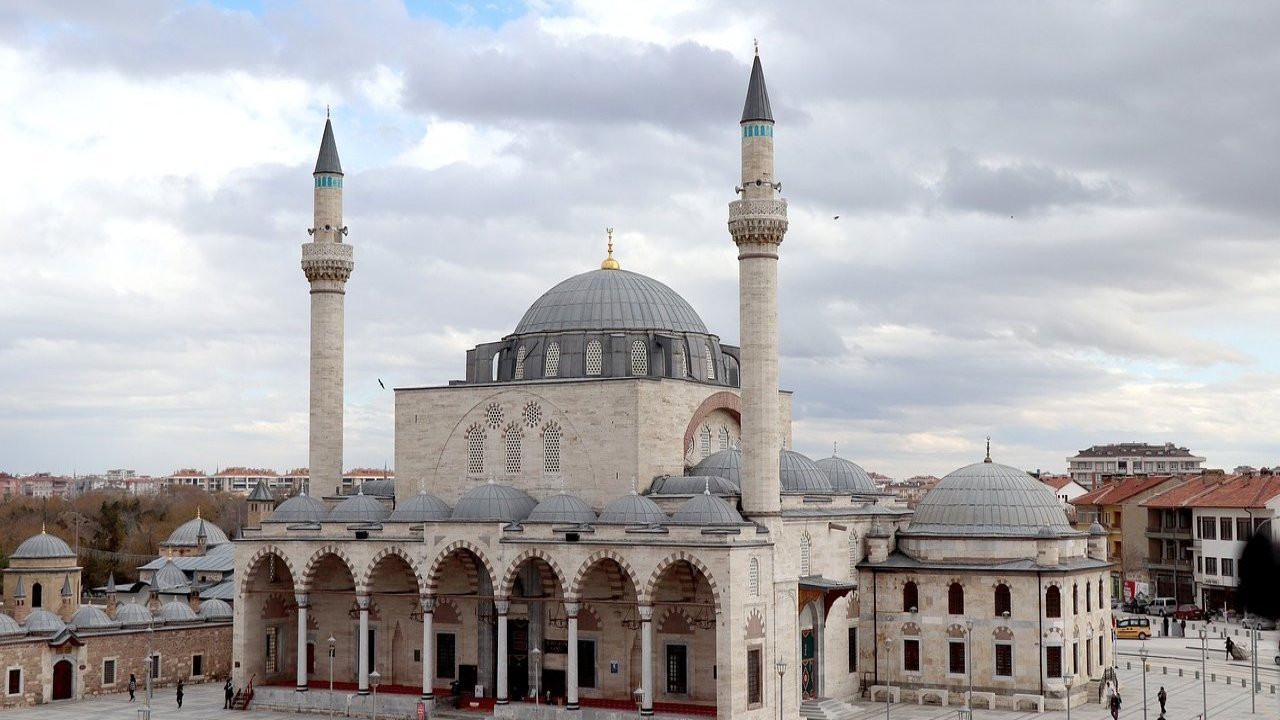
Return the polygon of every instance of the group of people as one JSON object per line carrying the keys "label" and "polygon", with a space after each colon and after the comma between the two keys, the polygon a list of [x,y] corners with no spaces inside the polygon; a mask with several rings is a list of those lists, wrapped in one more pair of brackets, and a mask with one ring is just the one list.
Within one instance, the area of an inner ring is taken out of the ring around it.
{"label": "group of people", "polygon": [[[127,690],[130,702],[135,701],[138,682],[135,674],[131,673],[127,685]],[[182,707],[184,695],[184,684],[181,679],[177,681],[176,690],[176,701],[178,708]],[[226,695],[226,703],[223,708],[230,708],[232,696],[232,687],[230,678],[229,677],[224,687]]]}
{"label": "group of people", "polygon": [[[1119,714],[1121,708],[1122,700],[1119,690],[1111,680],[1107,680],[1103,692],[1103,700],[1104,704],[1109,710],[1113,720],[1118,720]],[[1164,720],[1166,711],[1167,693],[1164,687],[1161,685],[1156,695],[1160,708],[1159,720]]]}

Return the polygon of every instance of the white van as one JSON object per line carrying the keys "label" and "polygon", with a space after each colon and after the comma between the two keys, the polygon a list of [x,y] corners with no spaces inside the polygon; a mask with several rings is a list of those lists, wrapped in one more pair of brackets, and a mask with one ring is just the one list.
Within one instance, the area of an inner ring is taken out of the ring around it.
{"label": "white van", "polygon": [[1171,616],[1177,608],[1178,604],[1176,599],[1171,597],[1156,597],[1149,602],[1148,609],[1148,614],[1160,616]]}

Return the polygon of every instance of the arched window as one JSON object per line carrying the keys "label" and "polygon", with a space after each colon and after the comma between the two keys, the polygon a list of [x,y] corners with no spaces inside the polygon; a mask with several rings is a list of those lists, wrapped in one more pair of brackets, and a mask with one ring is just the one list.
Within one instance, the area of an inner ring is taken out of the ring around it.
{"label": "arched window", "polygon": [[587,376],[600,376],[602,369],[602,346],[600,341],[593,339],[587,343],[585,355],[585,370]]}
{"label": "arched window", "polygon": [[32,584],[32,601],[31,608],[38,608],[42,607],[42,595],[43,591],[41,583],[37,582]]}
{"label": "arched window", "polygon": [[711,432],[709,427],[704,425],[700,428],[699,435],[700,449],[701,457],[705,458],[711,454]]}
{"label": "arched window", "polygon": [[504,431],[505,471],[507,475],[515,475],[521,473],[521,435],[518,426],[513,423]]}
{"label": "arched window", "polygon": [[907,581],[903,587],[903,598],[902,612],[914,612],[918,611],[919,605],[919,596],[917,584],[913,581]]}
{"label": "arched window", "polygon": [[1086,581],[1084,592],[1086,608],[1086,612],[1092,612],[1092,597],[1090,592],[1089,583]]}
{"label": "arched window", "polygon": [[631,347],[631,374],[634,376],[643,376],[648,374],[648,353],[644,342],[640,340],[633,340]]}
{"label": "arched window", "polygon": [[1045,603],[1045,614],[1047,618],[1061,618],[1061,595],[1058,586],[1050,586],[1046,592]]}
{"label": "arched window", "polygon": [[560,356],[560,348],[558,342],[549,342],[545,355],[544,366],[544,376],[550,378],[558,377],[558,368]]}
{"label": "arched window", "polygon": [[1009,587],[1002,583],[997,585],[994,595],[994,615],[1001,618],[1005,613],[1011,613],[1011,593]]}
{"label": "arched window", "polygon": [[809,536],[806,532],[801,538],[800,543],[800,575],[803,577],[811,575],[811,541]]}
{"label": "arched window", "polygon": [[749,594],[755,596],[759,594],[759,560],[754,557],[750,559],[749,567],[748,584]]}
{"label": "arched window", "polygon": [[468,458],[467,463],[468,473],[473,476],[483,475],[484,470],[484,461],[483,457],[484,447],[484,430],[481,425],[475,424],[467,432],[467,446]]}
{"label": "arched window", "polygon": [[719,430],[719,450],[725,450],[730,449],[731,445],[730,438],[730,433],[727,427],[721,426]]}
{"label": "arched window", "polygon": [[948,613],[954,615],[964,615],[964,590],[961,584],[957,582],[950,583],[948,591]]}
{"label": "arched window", "polygon": [[857,564],[860,558],[858,537],[855,531],[850,531],[848,539],[849,567],[850,577],[856,579],[857,575]]}
{"label": "arched window", "polygon": [[688,360],[685,348],[680,348],[675,351],[676,359],[675,363],[677,368],[678,373],[675,377],[684,378],[688,377]]}
{"label": "arched window", "polygon": [[1101,609],[1105,607],[1104,598],[1103,582],[1100,578],[1097,585],[1097,591],[1098,607]]}
{"label": "arched window", "polygon": [[526,357],[527,351],[524,346],[520,346],[517,351],[514,375],[514,380],[522,380],[524,377],[524,362]]}
{"label": "arched window", "polygon": [[1078,585],[1073,583],[1072,592],[1072,615],[1079,614],[1079,608]]}
{"label": "arched window", "polygon": [[561,472],[560,454],[562,434],[560,428],[555,423],[550,423],[544,428],[542,437],[543,445],[543,468],[544,474],[554,475]]}
{"label": "arched window", "polygon": [[716,380],[715,363],[709,343],[704,343],[705,371],[707,381],[708,380]]}

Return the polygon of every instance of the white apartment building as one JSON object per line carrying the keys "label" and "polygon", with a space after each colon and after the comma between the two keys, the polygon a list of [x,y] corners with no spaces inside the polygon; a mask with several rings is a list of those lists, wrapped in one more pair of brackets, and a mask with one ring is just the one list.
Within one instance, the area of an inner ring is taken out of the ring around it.
{"label": "white apartment building", "polygon": [[1074,456],[1067,458],[1070,477],[1086,489],[1094,489],[1103,478],[1116,476],[1159,474],[1180,475],[1199,473],[1206,458],[1193,455],[1187,448],[1168,443],[1157,445],[1143,443],[1118,443],[1103,445],[1096,445],[1080,451]]}
{"label": "white apartment building", "polygon": [[1269,474],[1242,475],[1227,479],[1217,488],[1191,501],[1193,537],[1192,548],[1194,557],[1193,578],[1196,602],[1206,608],[1229,608],[1239,610],[1236,589],[1239,583],[1238,561],[1250,536],[1260,528],[1274,528],[1269,522],[1275,518],[1280,507],[1280,477]]}

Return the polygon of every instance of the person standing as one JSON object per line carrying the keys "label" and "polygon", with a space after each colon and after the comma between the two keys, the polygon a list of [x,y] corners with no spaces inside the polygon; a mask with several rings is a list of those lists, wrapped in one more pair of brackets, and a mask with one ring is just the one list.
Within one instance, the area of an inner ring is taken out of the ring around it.
{"label": "person standing", "polygon": [[1118,720],[1119,713],[1121,705],[1121,699],[1119,693],[1117,692],[1112,695],[1110,703],[1110,709],[1113,720]]}
{"label": "person standing", "polygon": [[137,684],[136,675],[131,672],[127,686],[127,690],[129,694],[129,701],[131,702],[135,701],[135,695]]}
{"label": "person standing", "polygon": [[1180,626],[1181,634],[1184,638],[1186,635],[1186,618],[1180,620]]}
{"label": "person standing", "polygon": [[1167,694],[1165,689],[1162,685],[1158,692],[1157,697],[1160,707],[1160,713],[1162,717],[1165,713],[1166,709]]}
{"label": "person standing", "polygon": [[1232,655],[1235,645],[1230,637],[1226,637],[1226,660],[1232,660]]}
{"label": "person standing", "polygon": [[232,683],[232,679],[228,677],[224,685],[224,709],[231,709],[234,695],[234,691]]}
{"label": "person standing", "polygon": [[177,684],[176,689],[176,699],[179,710],[182,706],[184,691],[184,686],[182,680],[180,679]]}

